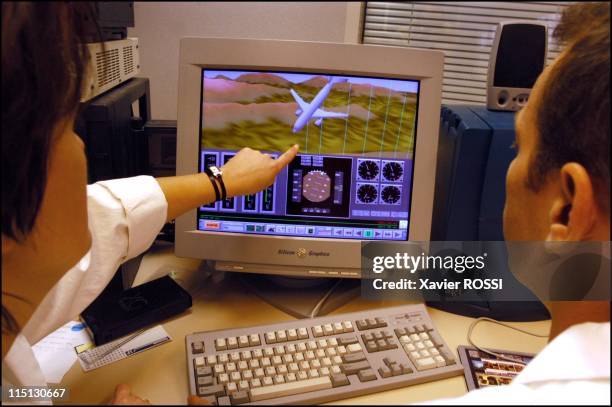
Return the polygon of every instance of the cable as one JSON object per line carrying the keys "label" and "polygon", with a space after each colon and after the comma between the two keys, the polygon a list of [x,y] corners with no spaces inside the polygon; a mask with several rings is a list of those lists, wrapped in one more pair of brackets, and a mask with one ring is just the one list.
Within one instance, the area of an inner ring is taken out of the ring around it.
{"label": "cable", "polygon": [[473,321],[469,327],[467,335],[467,339],[470,345],[477,349],[481,351],[495,356],[500,359],[512,362],[521,364],[525,366],[526,364],[525,362],[511,358],[505,356],[487,349],[479,347],[473,342],[471,338],[472,332],[474,328],[479,322],[486,321],[493,323],[533,336],[538,337],[545,338],[549,336],[548,334],[545,335],[533,333],[510,325],[487,317],[481,317]]}
{"label": "cable", "polygon": [[312,318],[316,317],[320,309],[339,284],[343,281],[340,277],[338,280],[327,292],[319,301],[312,310],[310,314],[310,318]]}

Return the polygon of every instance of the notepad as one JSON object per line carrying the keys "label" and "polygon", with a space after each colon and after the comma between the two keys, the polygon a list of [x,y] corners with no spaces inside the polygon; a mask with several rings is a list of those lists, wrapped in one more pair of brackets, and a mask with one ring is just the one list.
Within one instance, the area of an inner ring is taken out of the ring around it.
{"label": "notepad", "polygon": [[132,334],[115,340],[106,344],[90,349],[76,349],[81,366],[85,372],[101,367],[160,345],[172,340],[161,324],[140,333]]}

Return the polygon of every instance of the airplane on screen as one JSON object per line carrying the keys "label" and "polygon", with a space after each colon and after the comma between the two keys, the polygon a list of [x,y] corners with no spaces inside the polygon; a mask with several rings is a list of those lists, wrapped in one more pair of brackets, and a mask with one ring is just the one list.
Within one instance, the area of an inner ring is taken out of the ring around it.
{"label": "airplane on screen", "polygon": [[305,102],[294,89],[290,89],[290,92],[299,106],[295,113],[298,117],[295,122],[292,130],[294,134],[298,132],[312,119],[316,119],[315,124],[316,126],[320,126],[323,119],[332,118],[347,118],[349,114],[343,113],[326,111],[320,108],[330,92],[334,84],[348,81],[346,78],[332,78],[318,93],[310,103]]}

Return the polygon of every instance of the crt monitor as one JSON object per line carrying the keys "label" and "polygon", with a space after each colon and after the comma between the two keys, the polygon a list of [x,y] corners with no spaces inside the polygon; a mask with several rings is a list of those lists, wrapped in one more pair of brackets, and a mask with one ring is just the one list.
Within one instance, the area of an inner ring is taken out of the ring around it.
{"label": "crt monitor", "polygon": [[358,278],[360,274],[360,247],[363,240],[429,240],[433,205],[443,62],[443,54],[437,51],[369,45],[244,39],[183,38],[180,45],[177,145],[177,175],[201,172],[208,165],[221,166],[243,147],[250,147],[276,156],[296,142],[301,146],[298,157],[280,173],[274,184],[257,194],[232,198],[200,207],[176,220],[176,255],[213,260],[219,269],[293,276]]}

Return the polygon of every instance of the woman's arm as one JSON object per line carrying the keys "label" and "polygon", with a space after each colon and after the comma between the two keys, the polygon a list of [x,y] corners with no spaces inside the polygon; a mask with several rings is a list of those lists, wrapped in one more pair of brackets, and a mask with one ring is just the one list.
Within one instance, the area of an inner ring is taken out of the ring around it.
{"label": "woman's arm", "polygon": [[[252,194],[260,191],[273,183],[276,176],[282,169],[294,159],[298,151],[297,143],[275,160],[270,156],[249,148],[242,149],[229,161],[221,168],[228,197]],[[208,175],[200,173],[195,174],[171,177],[156,178],[166,198],[168,204],[167,215],[167,222],[194,208],[215,201],[215,193]]]}

